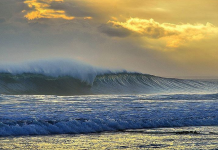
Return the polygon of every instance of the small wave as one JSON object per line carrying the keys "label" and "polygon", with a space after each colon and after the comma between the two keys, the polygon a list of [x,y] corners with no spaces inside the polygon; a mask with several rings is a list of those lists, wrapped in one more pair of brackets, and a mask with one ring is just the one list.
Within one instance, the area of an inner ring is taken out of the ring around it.
{"label": "small wave", "polygon": [[12,121],[0,122],[0,137],[11,136],[35,135],[40,135],[63,134],[80,134],[95,133],[109,131],[123,131],[129,129],[155,128],[164,127],[173,127],[196,126],[218,125],[218,118],[209,117],[207,118],[195,118],[189,117],[191,118],[175,119],[165,118],[161,118],[157,120],[148,119],[140,120],[120,120],[110,119],[106,120],[100,119],[91,119],[89,120],[84,118],[72,120],[61,120],[57,121],[51,120],[42,121],[44,120],[24,121]]}
{"label": "small wave", "polygon": [[146,99],[153,100],[218,100],[218,93],[214,93],[216,94],[176,94],[160,95],[152,95],[147,97]]}

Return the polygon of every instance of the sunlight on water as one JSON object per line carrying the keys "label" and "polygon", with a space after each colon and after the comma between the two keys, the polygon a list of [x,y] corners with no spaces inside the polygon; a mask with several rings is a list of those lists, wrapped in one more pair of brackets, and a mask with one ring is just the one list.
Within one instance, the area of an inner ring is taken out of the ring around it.
{"label": "sunlight on water", "polygon": [[108,149],[106,150],[113,149],[163,149],[161,150],[170,149],[214,149],[218,148],[218,135],[217,131],[218,127],[185,127],[181,128],[170,128],[134,130],[129,130],[125,132],[117,132],[97,134],[77,135],[56,135],[50,136],[16,137],[0,138],[1,143],[0,144],[0,149],[15,149],[19,150],[24,149],[30,150],[31,149],[45,149],[47,150],[52,149],[56,150],[65,149]]}
{"label": "sunlight on water", "polygon": [[43,96],[31,95],[1,95],[0,106],[0,137],[11,136],[38,135],[70,134],[93,133],[109,131],[119,131],[129,129],[154,128],[167,127],[198,126],[218,126],[218,115],[217,117],[218,109],[218,102],[216,98],[217,94],[198,95],[186,94],[178,94],[176,95],[104,95],[82,96],[57,96],[47,95]]}

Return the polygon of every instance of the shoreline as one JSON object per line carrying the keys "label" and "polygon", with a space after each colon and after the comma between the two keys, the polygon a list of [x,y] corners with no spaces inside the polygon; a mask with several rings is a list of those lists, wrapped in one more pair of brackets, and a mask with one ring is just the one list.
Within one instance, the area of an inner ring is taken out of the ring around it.
{"label": "shoreline", "polygon": [[71,135],[69,134],[56,135],[38,136],[32,136],[10,137],[0,137],[0,148],[4,150],[7,149],[70,149],[152,149],[156,148],[161,149],[214,149],[218,148],[218,126],[193,126],[191,127],[186,127],[164,128],[142,129],[127,130],[123,132],[107,132],[99,133]]}

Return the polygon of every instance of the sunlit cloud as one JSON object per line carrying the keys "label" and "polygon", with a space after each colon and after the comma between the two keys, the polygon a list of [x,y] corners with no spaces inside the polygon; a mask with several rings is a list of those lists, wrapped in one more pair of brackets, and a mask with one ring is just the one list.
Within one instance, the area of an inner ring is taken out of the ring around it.
{"label": "sunlit cloud", "polygon": [[153,39],[153,44],[155,44],[154,40],[164,43],[166,47],[172,48],[176,48],[180,46],[188,43],[194,41],[198,41],[204,39],[210,38],[212,36],[217,34],[218,32],[218,27],[217,27],[210,23],[205,24],[207,25],[201,24],[181,24],[161,23],[157,22],[152,19],[149,20],[145,19],[135,18],[131,18],[127,20],[125,21],[127,22],[110,21],[107,23],[114,27],[115,28],[122,28],[126,29],[132,33],[132,35],[141,37],[145,40]]}
{"label": "sunlit cloud", "polygon": [[85,17],[82,19],[89,20],[94,19],[91,17]]}
{"label": "sunlit cloud", "polygon": [[[65,11],[63,10],[55,10],[50,8],[51,4],[51,3],[55,2],[57,3],[61,3],[65,1],[63,0],[25,0],[24,3],[28,5],[28,7],[32,9],[32,10],[25,15],[25,19],[26,18],[29,20],[31,20],[43,18],[50,18],[48,19],[55,18],[60,18],[68,20],[71,20],[75,18],[74,16],[67,16]],[[24,10],[23,12],[25,12]]]}

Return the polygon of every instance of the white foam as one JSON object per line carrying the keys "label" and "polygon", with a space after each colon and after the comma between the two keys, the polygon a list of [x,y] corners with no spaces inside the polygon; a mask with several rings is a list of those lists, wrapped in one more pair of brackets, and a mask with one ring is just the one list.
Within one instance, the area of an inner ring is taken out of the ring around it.
{"label": "white foam", "polygon": [[[217,94],[215,93],[212,95],[199,95],[199,96],[191,94],[181,95],[165,95],[166,99],[160,95],[135,95],[127,96],[129,95],[117,96],[113,95],[74,96],[60,96],[44,95],[46,96],[38,95],[16,95],[11,96],[7,95],[1,95],[0,106],[0,136],[35,135],[63,134],[67,133],[71,134],[86,133],[109,131],[116,131],[128,129],[153,128],[164,127],[198,126],[207,126],[218,125],[217,107],[218,101]],[[205,100],[201,100],[201,97],[211,97],[211,99]]]}
{"label": "white foam", "polygon": [[45,122],[39,121],[35,121],[29,124],[25,124],[21,125],[17,124],[10,125],[2,123],[0,123],[0,137],[3,136],[10,136],[33,135],[39,135],[62,134],[71,134],[92,133],[108,131],[118,131],[130,129],[153,128],[164,127],[168,127],[191,126],[202,126],[217,125],[218,121],[217,122],[217,117],[215,118],[207,118],[203,119],[203,118],[198,119],[198,118],[193,119],[189,118],[185,120],[184,118],[180,120],[176,120],[169,118],[168,119],[164,118],[160,118],[157,120],[153,119],[147,120],[129,120],[129,121],[110,119],[105,120],[103,119],[99,119],[83,121],[78,120],[66,121],[62,121],[52,124]]}
{"label": "white foam", "polygon": [[99,68],[74,60],[65,60],[58,59],[54,60],[44,60],[31,62],[27,62],[18,64],[6,64],[0,65],[0,72],[5,73],[17,74],[26,73],[43,74],[43,75],[56,77],[63,76],[71,76],[86,82],[90,84],[92,84],[96,76],[99,74],[110,72],[109,70]]}

